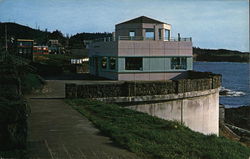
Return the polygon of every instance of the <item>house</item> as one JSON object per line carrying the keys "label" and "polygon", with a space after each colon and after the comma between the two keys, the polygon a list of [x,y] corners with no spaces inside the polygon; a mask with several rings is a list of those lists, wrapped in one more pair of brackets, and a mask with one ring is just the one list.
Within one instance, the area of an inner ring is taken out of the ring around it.
{"label": "house", "polygon": [[115,26],[115,34],[111,37],[95,40],[88,46],[90,63],[90,73],[93,75],[115,80],[165,80],[177,78],[183,74],[188,70],[192,70],[192,38],[181,38],[180,35],[176,38],[172,38],[171,33],[171,25],[145,16],[142,16],[137,18],[120,23]]}
{"label": "house", "polygon": [[48,46],[34,46],[33,49],[33,54],[36,55],[48,54]]}
{"label": "house", "polygon": [[21,56],[28,59],[33,60],[33,46],[34,40],[26,39],[17,39],[16,42],[17,52],[16,50],[16,55]]}
{"label": "house", "polygon": [[48,42],[48,48],[49,54],[64,54],[65,50],[64,52],[64,49],[62,45],[59,41],[59,40],[54,39],[50,39]]}

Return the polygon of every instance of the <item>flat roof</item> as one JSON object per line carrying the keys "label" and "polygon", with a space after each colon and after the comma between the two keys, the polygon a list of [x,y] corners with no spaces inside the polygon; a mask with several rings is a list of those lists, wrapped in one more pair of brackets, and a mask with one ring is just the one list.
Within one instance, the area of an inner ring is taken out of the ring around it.
{"label": "flat roof", "polygon": [[17,39],[17,41],[28,41],[33,42],[35,40],[27,39]]}

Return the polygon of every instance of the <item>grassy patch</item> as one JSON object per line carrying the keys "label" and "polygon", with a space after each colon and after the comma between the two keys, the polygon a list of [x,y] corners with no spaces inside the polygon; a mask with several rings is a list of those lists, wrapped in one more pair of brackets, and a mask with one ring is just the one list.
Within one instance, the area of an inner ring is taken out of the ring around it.
{"label": "grassy patch", "polygon": [[177,122],[163,120],[146,114],[120,107],[116,105],[81,99],[76,99],[74,100],[67,100],[65,101],[89,119],[107,136],[111,137],[114,142],[127,149],[140,155],[148,156],[153,158],[166,159],[223,159],[247,159],[250,155],[250,149],[236,142],[231,141],[223,137],[218,137],[214,135],[207,136],[193,131]]}

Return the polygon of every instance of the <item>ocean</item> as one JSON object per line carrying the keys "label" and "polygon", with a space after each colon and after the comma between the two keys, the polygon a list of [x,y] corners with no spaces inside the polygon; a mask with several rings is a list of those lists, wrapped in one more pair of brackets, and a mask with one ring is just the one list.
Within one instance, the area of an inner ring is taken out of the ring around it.
{"label": "ocean", "polygon": [[223,90],[227,90],[228,94],[225,96],[220,96],[220,103],[224,105],[228,108],[232,107],[249,106],[250,106],[250,63],[220,62],[194,62],[194,66],[193,69],[197,71],[218,73],[217,74],[222,74],[222,85],[221,89]]}

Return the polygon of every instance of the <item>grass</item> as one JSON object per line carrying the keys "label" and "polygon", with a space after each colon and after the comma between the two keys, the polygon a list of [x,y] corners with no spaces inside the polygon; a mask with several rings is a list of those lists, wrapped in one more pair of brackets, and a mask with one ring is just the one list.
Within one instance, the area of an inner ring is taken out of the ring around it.
{"label": "grass", "polygon": [[157,159],[223,159],[248,159],[250,155],[250,149],[236,142],[227,139],[223,137],[219,137],[212,135],[207,136],[193,131],[177,122],[164,120],[142,113],[117,106],[119,105],[101,103],[101,102],[94,101],[83,99],[74,99],[65,101],[94,123],[95,126],[100,129],[103,134],[110,137],[117,144],[141,156],[145,156]]}

